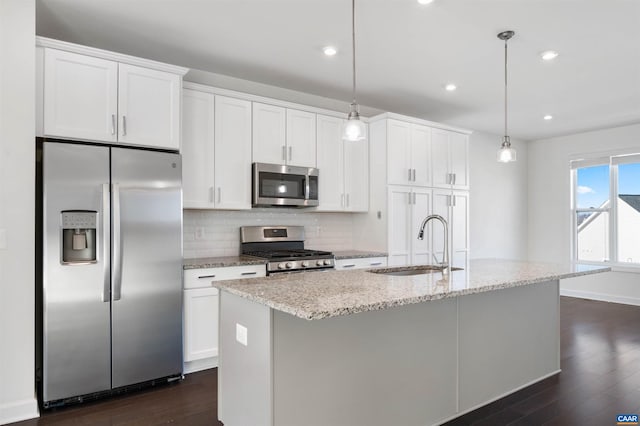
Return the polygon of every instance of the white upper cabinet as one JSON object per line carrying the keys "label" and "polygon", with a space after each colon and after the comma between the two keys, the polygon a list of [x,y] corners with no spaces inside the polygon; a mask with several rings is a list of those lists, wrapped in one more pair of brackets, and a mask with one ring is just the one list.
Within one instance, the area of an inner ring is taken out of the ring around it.
{"label": "white upper cabinet", "polygon": [[286,108],[255,102],[253,104],[253,143],[252,154],[254,162],[277,164],[284,164],[286,160]]}
{"label": "white upper cabinet", "polygon": [[118,64],[119,73],[118,110],[120,117],[118,141],[122,143],[179,150],[180,146],[180,100],[181,76],[169,73],[126,64]]}
{"label": "white upper cabinet", "polygon": [[117,108],[118,66],[116,62],[53,49],[44,49],[44,134],[48,136],[111,142],[117,141],[117,128],[118,112]]}
{"label": "white upper cabinet", "polygon": [[424,186],[430,186],[430,173],[431,129],[427,126],[390,119],[387,123],[387,184],[394,184]]}
{"label": "white upper cabinet", "polygon": [[252,161],[255,162],[310,167],[316,167],[316,114],[299,110],[286,108],[262,103],[253,102],[253,128]]}
{"label": "white upper cabinet", "polygon": [[38,79],[43,84],[38,83],[38,134],[44,136],[176,150],[180,150],[181,86],[182,76],[188,69],[53,40],[38,37]]}
{"label": "white upper cabinet", "polygon": [[316,211],[339,211],[362,212],[368,211],[369,192],[368,175],[368,141],[347,142],[342,139],[344,120],[339,118],[317,114],[317,165],[319,172],[319,205]]}
{"label": "white upper cabinet", "polygon": [[296,166],[309,167],[316,167],[316,114],[292,109],[287,109],[286,131],[287,145],[287,164]]}
{"label": "white upper cabinet", "polygon": [[214,170],[213,166],[215,162],[214,149],[214,94],[188,89],[183,89],[183,105],[182,142],[183,175],[182,179],[183,189],[183,204],[185,208],[214,208]]}
{"label": "white upper cabinet", "polygon": [[251,146],[252,124],[252,107],[250,101],[221,96],[215,96],[215,154],[216,160],[214,165],[215,181],[215,207],[222,209],[251,209]]}
{"label": "white upper cabinet", "polygon": [[469,189],[468,172],[468,135],[452,131],[440,129],[432,129],[432,144],[433,186],[440,187],[462,189]]}

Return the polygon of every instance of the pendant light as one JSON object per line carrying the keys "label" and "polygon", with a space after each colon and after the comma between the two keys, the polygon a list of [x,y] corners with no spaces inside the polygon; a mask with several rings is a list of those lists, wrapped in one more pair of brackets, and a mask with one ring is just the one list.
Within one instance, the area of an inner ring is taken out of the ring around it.
{"label": "pendant light", "polygon": [[353,89],[352,103],[350,105],[350,109],[344,129],[343,135],[343,139],[349,141],[359,141],[365,139],[366,135],[366,127],[364,122],[360,119],[359,106],[356,102],[356,59],[355,36],[355,0],[352,0],[352,53]]}
{"label": "pendant light", "polygon": [[507,125],[507,41],[513,37],[515,33],[514,31],[505,31],[498,34],[497,37],[505,42],[504,47],[504,65],[505,75],[504,84],[505,88],[504,95],[504,101],[505,105],[504,114],[505,118],[504,125],[504,134],[501,147],[497,154],[497,160],[504,163],[517,161],[516,152],[511,146],[510,137],[508,136]]}

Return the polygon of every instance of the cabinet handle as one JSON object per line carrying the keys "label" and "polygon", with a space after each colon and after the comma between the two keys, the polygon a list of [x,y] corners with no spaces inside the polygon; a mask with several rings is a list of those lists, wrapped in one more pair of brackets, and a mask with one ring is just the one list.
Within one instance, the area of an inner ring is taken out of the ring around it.
{"label": "cabinet handle", "polygon": [[416,203],[416,199],[417,201],[416,197],[416,193],[414,191],[412,194],[413,198],[413,202],[414,206]]}
{"label": "cabinet handle", "polygon": [[220,203],[221,201],[221,187],[218,187],[217,190],[217,202]]}
{"label": "cabinet handle", "polygon": [[125,136],[126,136],[127,132],[126,116],[123,115],[122,119],[123,123],[123,131],[122,135]]}
{"label": "cabinet handle", "polygon": [[346,264],[342,266],[344,267],[342,268],[349,268],[357,266],[354,264]]}
{"label": "cabinet handle", "polygon": [[343,192],[341,195],[341,207],[345,207],[345,195]]}
{"label": "cabinet handle", "polygon": [[451,182],[454,186],[456,182],[456,174],[454,173],[452,173],[452,182]]}
{"label": "cabinet handle", "polygon": [[286,146],[283,145],[282,148],[282,161],[286,161]]}
{"label": "cabinet handle", "polygon": [[[453,195],[451,197],[451,206],[456,206],[456,197],[457,196]],[[455,183],[455,178],[454,181]]]}
{"label": "cabinet handle", "polygon": [[371,261],[370,266],[377,266],[382,265],[382,262],[372,262]]}
{"label": "cabinet handle", "polygon": [[290,162],[292,159],[292,148],[293,147],[289,146],[288,151],[288,156]]}
{"label": "cabinet handle", "polygon": [[212,275],[206,275],[198,276],[198,279],[215,278],[217,276],[214,274],[210,274]]}
{"label": "cabinet handle", "polygon": [[411,181],[412,177],[411,169],[409,167],[408,172],[408,180]]}
{"label": "cabinet handle", "polygon": [[210,187],[209,190],[209,202],[213,203],[214,202],[214,187]]}
{"label": "cabinet handle", "polygon": [[251,271],[253,272],[242,272],[241,275],[244,276],[252,275],[256,275],[258,273],[255,271]]}
{"label": "cabinet handle", "polygon": [[416,179],[416,170],[414,169],[412,169],[412,179],[415,183]]}
{"label": "cabinet handle", "polygon": [[348,192],[346,195],[346,207],[349,207],[350,203],[350,200]]}
{"label": "cabinet handle", "polygon": [[111,134],[114,135],[116,134],[116,118],[115,114],[112,114],[111,117]]}

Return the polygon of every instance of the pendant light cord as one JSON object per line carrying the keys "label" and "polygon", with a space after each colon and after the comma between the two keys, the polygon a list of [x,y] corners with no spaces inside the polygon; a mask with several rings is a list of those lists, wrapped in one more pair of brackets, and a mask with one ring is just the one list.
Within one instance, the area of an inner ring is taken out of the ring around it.
{"label": "pendant light cord", "polygon": [[355,0],[352,0],[352,54],[353,52],[352,58],[353,80],[353,104],[356,104],[356,53],[355,30]]}
{"label": "pendant light cord", "polygon": [[505,75],[504,79],[505,89],[505,96],[504,100],[505,108],[504,112],[505,120],[504,131],[504,135],[507,136],[508,135],[507,128],[507,50],[508,52],[507,45],[507,41],[509,40],[505,40],[505,62],[504,67]]}

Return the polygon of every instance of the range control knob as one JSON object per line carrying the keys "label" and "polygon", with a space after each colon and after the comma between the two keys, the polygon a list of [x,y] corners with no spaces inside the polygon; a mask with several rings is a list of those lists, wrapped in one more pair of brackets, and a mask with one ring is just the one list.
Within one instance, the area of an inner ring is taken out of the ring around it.
{"label": "range control knob", "polygon": [[325,262],[323,262],[325,266],[331,265],[331,260],[327,259],[325,260],[323,261]]}
{"label": "range control knob", "polygon": [[285,269],[286,266],[285,263],[279,263],[277,267],[279,268],[277,269]]}
{"label": "range control knob", "polygon": [[324,262],[322,260],[318,260],[316,263],[317,266],[323,266]]}
{"label": "range control knob", "polygon": [[301,264],[302,267],[307,267],[309,266],[309,262],[307,261],[302,261]]}
{"label": "range control knob", "polygon": [[286,266],[287,269],[289,269],[293,268],[293,263],[291,262],[287,262],[285,266]]}

